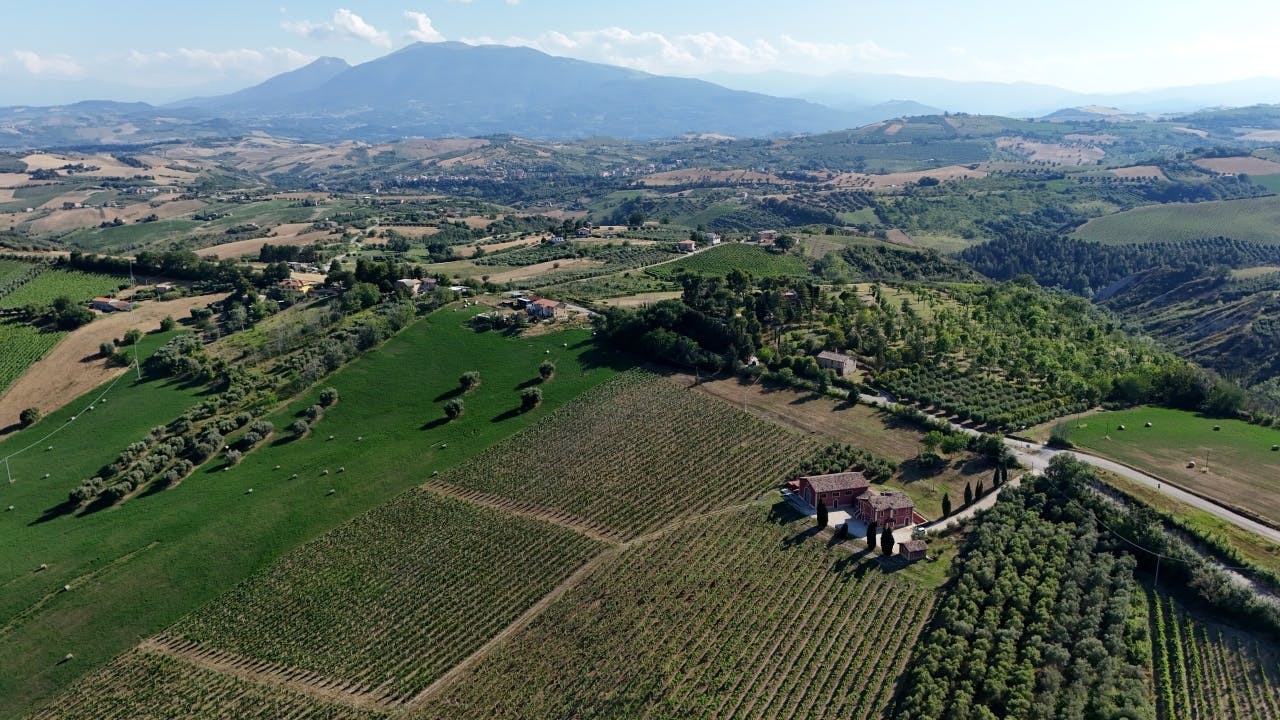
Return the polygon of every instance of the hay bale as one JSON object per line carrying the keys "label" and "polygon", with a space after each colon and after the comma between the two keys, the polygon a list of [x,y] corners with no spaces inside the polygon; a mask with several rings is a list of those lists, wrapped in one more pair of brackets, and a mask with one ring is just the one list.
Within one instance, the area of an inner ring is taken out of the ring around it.
{"label": "hay bale", "polygon": [[71,590],[71,586],[69,584],[65,584],[62,589],[64,592],[68,592]]}
{"label": "hay bale", "polygon": [[249,488],[246,490],[246,494],[252,494],[254,490],[253,488]]}
{"label": "hay bale", "polygon": [[1212,429],[1216,432],[1221,430],[1221,426],[1219,425],[1214,425]]}
{"label": "hay bale", "polygon": [[1194,469],[1196,466],[1196,462],[1194,461],[1189,461],[1186,467],[1190,469]]}
{"label": "hay bale", "polygon": [[1145,423],[1145,427],[1147,428],[1151,428],[1152,427],[1152,423],[1148,421],[1148,422]]}
{"label": "hay bale", "polygon": [[1126,430],[1126,426],[1123,424],[1119,424],[1117,430],[1122,431]]}

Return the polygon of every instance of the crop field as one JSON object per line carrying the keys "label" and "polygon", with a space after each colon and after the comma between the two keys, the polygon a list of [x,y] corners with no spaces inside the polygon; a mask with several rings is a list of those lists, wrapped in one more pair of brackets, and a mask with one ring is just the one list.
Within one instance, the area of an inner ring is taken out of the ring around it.
{"label": "crop field", "polygon": [[1280,442],[1280,431],[1236,420],[1213,419],[1189,412],[1153,407],[1144,407],[1129,410],[1106,412],[1067,421],[1068,437],[1072,443],[1088,451],[1111,458],[1228,505],[1242,508],[1280,523],[1280,498],[1275,491],[1275,479],[1280,473],[1280,452],[1270,449]]}
{"label": "crop field", "polygon": [[380,695],[391,704],[407,700],[509,623],[604,546],[582,534],[547,523],[416,490],[315,539],[170,629],[165,636],[196,641],[201,645],[343,681],[352,693]]}
{"label": "crop field", "polygon": [[787,506],[757,506],[687,523],[661,537],[631,547],[555,603],[499,652],[494,652],[427,702],[413,717],[440,719],[511,717],[780,718],[879,718],[887,705],[897,677],[930,610],[933,592],[884,571],[876,562],[829,546]]}
{"label": "crop field", "polygon": [[47,306],[60,297],[67,297],[77,302],[89,301],[96,296],[105,295],[116,291],[122,284],[127,285],[127,279],[116,276],[72,270],[53,269],[44,272],[0,298],[0,309],[9,309],[29,306]]}
{"label": "crop field", "polygon": [[61,332],[49,332],[12,319],[0,319],[0,347],[3,351],[0,355],[0,395],[34,363],[46,354],[66,334]]}
{"label": "crop field", "polygon": [[1280,244],[1280,197],[1269,196],[1257,198],[1191,203],[1177,203],[1142,207],[1093,219],[1083,225],[1072,236],[1076,238],[1110,244],[1121,244],[1183,241],[1222,236],[1234,239],[1269,244]]}
{"label": "crop field", "polygon": [[172,720],[240,720],[244,718],[290,718],[294,720],[379,720],[387,715],[328,703],[300,693],[269,687],[231,675],[197,667],[159,653],[137,650],[121,656],[101,671],[75,684],[54,704],[31,716],[32,720],[134,720],[145,717]]}
{"label": "crop field", "polygon": [[[73,681],[216,598],[294,548],[470,458],[521,429],[537,423],[583,391],[613,376],[630,362],[592,343],[588,331],[566,331],[525,338],[475,332],[465,326],[466,312],[450,306],[426,317],[324,381],[342,396],[306,438],[264,444],[230,471],[200,471],[169,490],[139,495],[117,506],[91,513],[57,514],[68,492],[127,446],[197,402],[205,389],[166,381],[135,382],[127,375],[92,413],[80,413],[75,433],[53,438],[11,462],[15,484],[0,483],[0,506],[16,506],[0,515],[0,641],[0,719],[21,717]],[[84,398],[0,443],[0,456],[36,441],[88,405]],[[558,365],[554,380],[544,385],[542,406],[520,414],[519,386],[538,376],[538,364],[548,357]],[[478,370],[483,382],[465,396],[466,414],[446,424],[442,407],[457,387],[459,375]],[[316,402],[315,390],[264,418],[286,428],[300,411]],[[143,357],[166,339],[167,335],[144,336]],[[58,663],[68,651],[76,654],[76,662]],[[73,592],[54,592],[69,583]]]}
{"label": "crop field", "polygon": [[655,529],[674,519],[745,501],[774,486],[823,444],[759,419],[726,404],[647,372],[633,371],[618,377],[456,471],[440,478],[444,485],[513,502],[517,506],[565,514],[599,534],[625,539]]}
{"label": "crop field", "polygon": [[682,271],[706,275],[724,276],[735,270],[742,270],[757,278],[770,277],[803,276],[808,273],[808,267],[802,259],[794,255],[780,255],[755,246],[736,243],[729,243],[714,247],[682,259],[653,268],[649,272],[657,277],[668,278]]}
{"label": "crop field", "polygon": [[1147,591],[1148,615],[1152,645],[1152,670],[1158,718],[1162,720],[1216,720],[1234,718],[1242,720],[1274,720],[1280,717],[1280,655],[1246,634],[1200,622],[1167,595]]}

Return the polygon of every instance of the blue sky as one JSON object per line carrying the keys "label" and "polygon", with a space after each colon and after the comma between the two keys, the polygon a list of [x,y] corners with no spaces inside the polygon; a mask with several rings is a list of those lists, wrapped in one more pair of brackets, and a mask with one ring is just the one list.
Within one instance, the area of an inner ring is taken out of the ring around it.
{"label": "blue sky", "polygon": [[844,72],[898,73],[964,80],[1029,81],[1089,92],[1112,92],[1280,75],[1280,45],[1270,36],[1280,24],[1280,2],[1081,0],[1072,3],[998,0],[747,0],[703,2],[696,0],[341,0],[335,4],[221,0],[216,3],[162,3],[149,0],[47,0],[43,2],[0,0],[0,105],[65,102],[89,97],[157,101],[238,89],[327,54],[362,63],[416,40],[452,40],[529,45],[553,54],[624,65],[657,73],[691,76],[784,72],[820,75]]}

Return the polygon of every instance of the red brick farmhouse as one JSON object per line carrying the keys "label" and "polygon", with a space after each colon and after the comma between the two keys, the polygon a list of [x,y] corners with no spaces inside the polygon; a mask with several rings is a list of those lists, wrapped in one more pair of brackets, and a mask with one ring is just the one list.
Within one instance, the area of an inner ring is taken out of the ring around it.
{"label": "red brick farmhouse", "polygon": [[871,489],[868,479],[861,472],[845,472],[824,475],[802,476],[788,483],[794,492],[816,509],[820,501],[830,510],[843,510],[867,523],[874,522],[881,527],[903,527],[913,524],[916,520],[913,501],[903,493],[895,491],[878,491]]}

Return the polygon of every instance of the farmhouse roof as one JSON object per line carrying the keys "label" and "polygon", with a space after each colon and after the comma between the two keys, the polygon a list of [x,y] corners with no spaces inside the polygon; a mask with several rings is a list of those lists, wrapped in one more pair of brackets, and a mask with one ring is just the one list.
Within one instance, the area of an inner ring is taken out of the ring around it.
{"label": "farmhouse roof", "polygon": [[855,359],[847,355],[830,351],[822,351],[816,356],[820,359],[836,362],[849,362]]}
{"label": "farmhouse roof", "polygon": [[869,481],[862,472],[844,472],[838,473],[809,476],[804,476],[798,479],[806,480],[815,492],[829,492],[855,489],[866,489],[869,485]]}
{"label": "farmhouse roof", "polygon": [[903,551],[908,552],[922,552],[927,550],[927,543],[922,540],[915,539],[906,542],[901,545]]}
{"label": "farmhouse roof", "polygon": [[908,496],[903,493],[895,491],[889,491],[881,492],[869,491],[859,499],[867,501],[874,510],[914,509],[914,503]]}
{"label": "farmhouse roof", "polygon": [[564,303],[550,299],[538,298],[539,299],[532,300],[531,303],[540,307],[555,309],[564,307]]}

